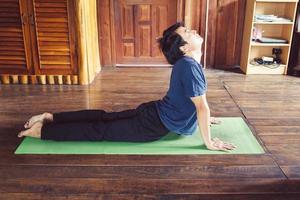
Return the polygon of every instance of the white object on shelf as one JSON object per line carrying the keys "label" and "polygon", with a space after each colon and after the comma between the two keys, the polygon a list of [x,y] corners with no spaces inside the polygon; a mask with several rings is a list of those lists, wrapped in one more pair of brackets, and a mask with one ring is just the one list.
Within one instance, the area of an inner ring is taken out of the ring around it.
{"label": "white object on shelf", "polygon": [[269,56],[264,56],[263,55],[262,60],[268,62],[273,62],[274,60],[274,58]]}
{"label": "white object on shelf", "polygon": [[270,15],[256,14],[254,18],[255,22],[292,22],[292,20],[287,18],[281,17],[274,15]]}

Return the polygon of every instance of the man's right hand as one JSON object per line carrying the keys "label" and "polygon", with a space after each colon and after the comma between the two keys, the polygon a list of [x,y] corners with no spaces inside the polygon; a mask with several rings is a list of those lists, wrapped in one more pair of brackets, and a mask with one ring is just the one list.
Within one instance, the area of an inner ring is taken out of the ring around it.
{"label": "man's right hand", "polygon": [[214,117],[210,117],[210,126],[214,125],[218,125],[222,123],[223,122],[219,119]]}
{"label": "man's right hand", "polygon": [[221,141],[219,138],[213,138],[210,144],[206,145],[209,150],[214,150],[227,151],[232,150],[236,148],[236,146],[231,143]]}

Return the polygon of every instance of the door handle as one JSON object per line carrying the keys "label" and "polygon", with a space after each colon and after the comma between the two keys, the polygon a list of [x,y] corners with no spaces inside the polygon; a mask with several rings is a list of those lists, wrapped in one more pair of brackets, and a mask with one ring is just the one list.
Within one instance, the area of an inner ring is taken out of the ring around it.
{"label": "door handle", "polygon": [[26,23],[26,14],[22,13],[21,16],[21,22],[24,26]]}
{"label": "door handle", "polygon": [[29,16],[29,21],[31,25],[34,25],[35,24],[34,20],[34,16],[35,15],[31,14]]}

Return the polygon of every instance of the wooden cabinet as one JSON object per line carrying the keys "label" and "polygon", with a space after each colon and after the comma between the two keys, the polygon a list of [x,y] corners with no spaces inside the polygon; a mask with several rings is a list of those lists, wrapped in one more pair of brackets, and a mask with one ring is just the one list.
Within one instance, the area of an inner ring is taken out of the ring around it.
{"label": "wooden cabinet", "polygon": [[96,0],[0,0],[0,84],[20,83],[25,84],[88,84],[92,82],[101,69],[99,55],[97,24],[97,15]]}
{"label": "wooden cabinet", "polygon": [[34,70],[35,74],[77,74],[77,68],[75,46],[75,27],[74,18],[75,20],[74,11],[74,1],[62,0],[53,0],[49,1],[43,0],[34,0],[29,3],[29,23],[33,31],[31,31],[32,45],[32,50],[34,61]]}
{"label": "wooden cabinet", "polygon": [[0,73],[21,74],[33,74],[32,62],[32,58],[30,36],[30,27],[26,24],[28,24],[28,16],[26,16],[27,6],[26,1],[11,0],[1,1],[0,12]]}
{"label": "wooden cabinet", "polygon": [[101,69],[99,55],[97,24],[97,13],[96,0],[0,0],[0,84],[20,83],[25,84],[88,84],[92,82]]}
{"label": "wooden cabinet", "polygon": [[0,2],[0,74],[17,75],[78,75],[78,69],[76,48],[75,21],[75,1],[70,0],[2,0]]}

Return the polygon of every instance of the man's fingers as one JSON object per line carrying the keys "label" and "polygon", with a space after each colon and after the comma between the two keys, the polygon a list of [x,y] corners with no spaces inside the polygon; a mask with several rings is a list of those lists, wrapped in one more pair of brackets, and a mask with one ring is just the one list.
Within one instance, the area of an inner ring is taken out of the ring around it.
{"label": "man's fingers", "polygon": [[233,145],[231,144],[230,144],[224,144],[224,147],[230,150],[237,148]]}
{"label": "man's fingers", "polygon": [[215,125],[221,124],[221,120],[218,119],[214,117],[211,117],[210,120],[210,125],[214,124]]}
{"label": "man's fingers", "polygon": [[231,143],[226,144],[230,146],[232,146],[230,147],[236,148],[237,146]]}
{"label": "man's fingers", "polygon": [[226,152],[229,152],[230,149],[225,148],[227,147],[223,147],[219,149]]}

